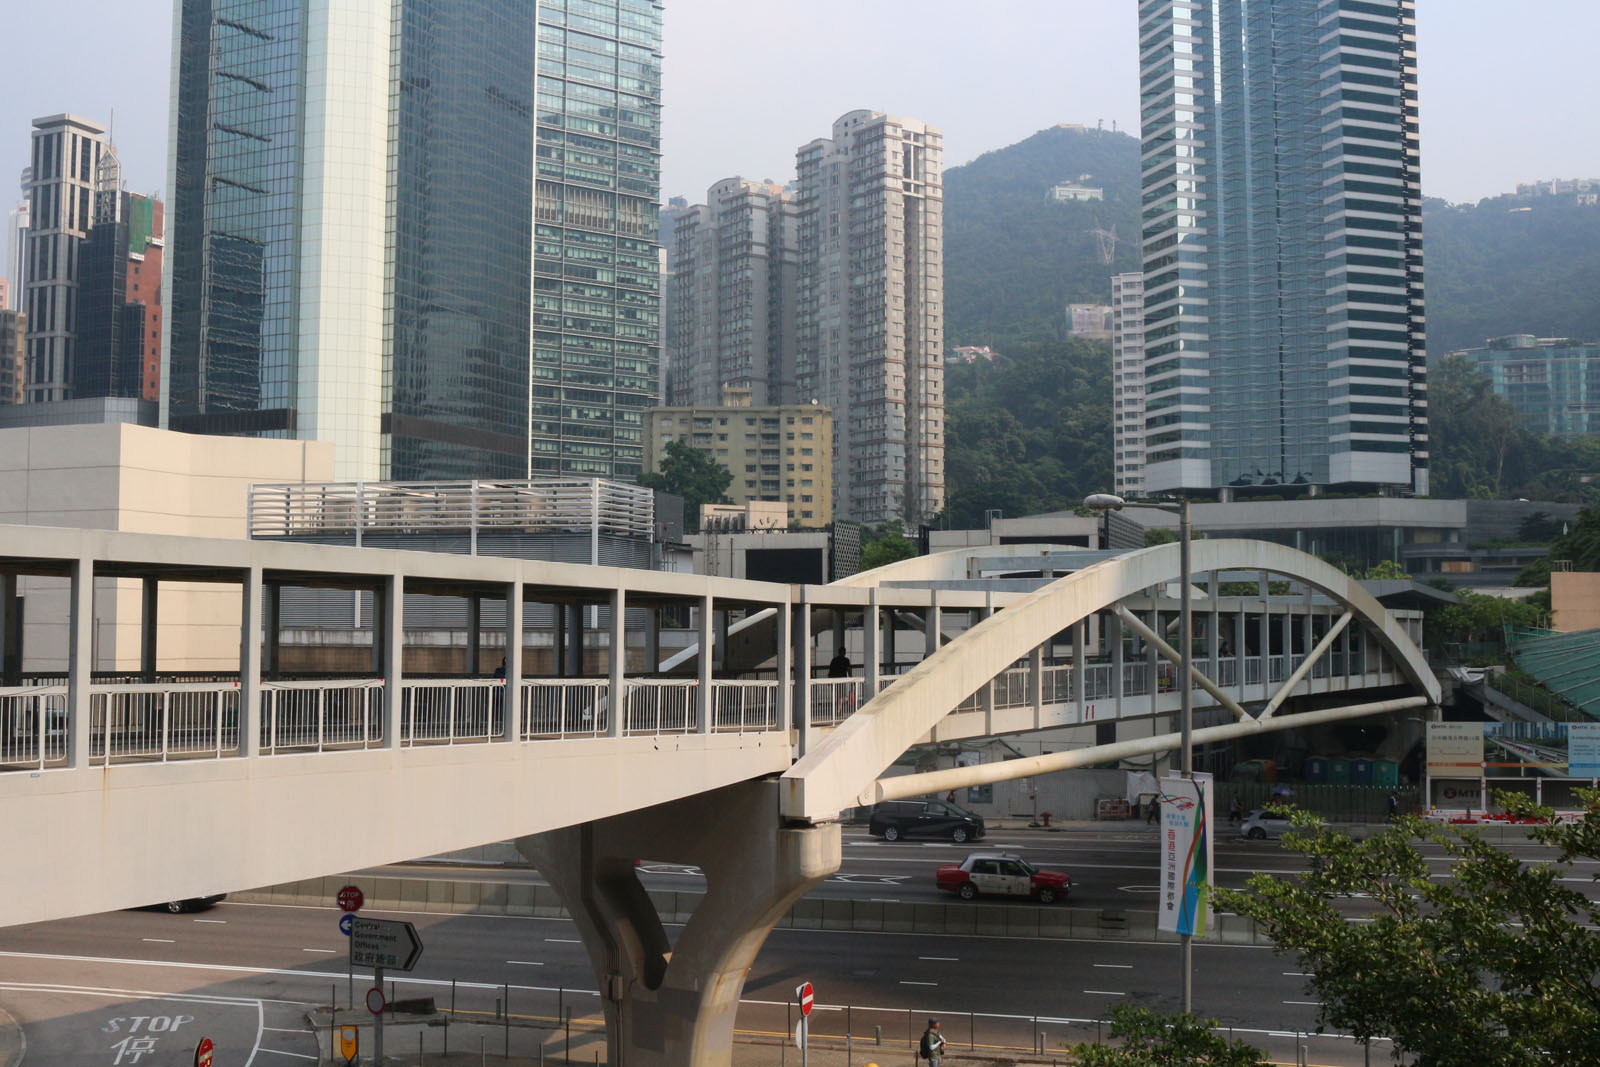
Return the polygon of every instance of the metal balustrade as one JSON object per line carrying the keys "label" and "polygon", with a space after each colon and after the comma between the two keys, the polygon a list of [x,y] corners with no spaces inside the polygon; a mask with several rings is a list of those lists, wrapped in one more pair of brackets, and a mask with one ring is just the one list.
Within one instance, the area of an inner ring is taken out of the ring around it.
{"label": "metal balustrade", "polygon": [[610,681],[590,679],[536,679],[522,681],[521,690],[519,739],[527,741],[605,736],[610,731]]}
{"label": "metal balustrade", "polygon": [[1280,654],[1269,657],[1268,672],[1268,679],[1270,684],[1280,684],[1286,680],[1290,673],[1290,656]]}
{"label": "metal balustrade", "polygon": [[686,733],[694,732],[698,727],[699,680],[653,680],[629,680],[625,686],[623,732],[628,735]]}
{"label": "metal balustrade", "polygon": [[718,680],[712,684],[712,728],[719,732],[763,732],[779,729],[779,684],[776,680],[736,681]]}
{"label": "metal balustrade", "polygon": [[0,766],[42,768],[50,763],[64,760],[66,756],[68,693],[64,684],[0,689]]}
{"label": "metal balustrade", "polygon": [[1123,667],[1123,696],[1140,696],[1150,694],[1150,672],[1148,663],[1125,663]]}
{"label": "metal balustrade", "polygon": [[1042,694],[1042,702],[1047,704],[1072,702],[1073,698],[1072,680],[1073,668],[1069,663],[1064,665],[1050,665],[1043,667],[1041,672]]}
{"label": "metal balustrade", "polygon": [[91,722],[89,745],[90,764],[102,765],[120,762],[153,762],[196,757],[219,758],[237,754],[239,746],[238,721],[240,691],[237,683],[144,683],[91,687],[89,697]]}
{"label": "metal balustrade", "polygon": [[836,726],[844,721],[864,702],[864,680],[857,678],[838,678],[834,679],[815,679],[810,684],[811,703],[809,725],[820,727]]}
{"label": "metal balustrade", "polygon": [[402,705],[400,743],[407,745],[490,741],[504,736],[504,679],[403,680],[401,684]]}
{"label": "metal balustrade", "polygon": [[384,681],[377,679],[294,682],[263,682],[261,697],[261,750],[263,754],[377,747],[383,746],[384,708]]}
{"label": "metal balustrade", "polygon": [[993,680],[994,707],[999,708],[1025,707],[1031,705],[1031,696],[1029,690],[1029,669],[1012,667],[1003,672]]}
{"label": "metal balustrade", "polygon": [[1263,668],[1262,657],[1258,656],[1246,657],[1244,661],[1244,685],[1262,685],[1262,672]]}
{"label": "metal balustrade", "polygon": [[1114,665],[1109,663],[1092,663],[1085,666],[1084,700],[1094,700],[1109,699],[1115,696],[1115,684]]}

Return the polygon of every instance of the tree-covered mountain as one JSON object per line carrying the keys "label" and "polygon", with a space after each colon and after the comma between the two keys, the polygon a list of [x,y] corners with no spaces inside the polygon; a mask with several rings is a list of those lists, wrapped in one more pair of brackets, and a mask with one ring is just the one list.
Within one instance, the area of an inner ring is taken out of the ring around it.
{"label": "tree-covered mountain", "polygon": [[[1139,270],[1139,140],[1124,133],[1057,126],[948,170],[944,177],[946,340],[950,345],[991,344],[1003,347],[1012,338],[1055,338],[1062,334],[1066,302],[1108,302],[1111,274]],[[1048,191],[1059,182],[1072,182],[1087,174],[1083,184],[1104,189],[1104,200],[1060,203],[1047,199]],[[1094,230],[1116,230],[1115,262],[1103,263]]]}
{"label": "tree-covered mountain", "polygon": [[[1107,302],[1112,274],[1139,269],[1139,141],[1124,133],[1056,126],[945,172],[945,284],[947,345],[988,344],[1002,352],[996,363],[950,364],[947,373],[947,516],[952,525],[979,524],[989,507],[1015,515],[1064,507],[1111,485],[1110,350],[1106,343],[1062,340],[1066,302]],[[1429,351],[1435,356],[1513,332],[1600,339],[1600,209],[1567,196],[1530,199],[1502,197],[1464,206],[1429,199],[1424,206]],[[1541,499],[1591,500],[1596,490],[1582,480],[1600,464],[1594,442],[1553,440],[1517,429],[1513,415],[1465,365],[1435,366],[1432,438],[1435,495],[1538,495]],[[1104,189],[1104,201],[1058,203],[1047,198],[1050,187],[1088,175],[1083,183]],[[1102,262],[1095,231],[1115,229],[1118,238],[1113,263]]]}
{"label": "tree-covered mountain", "polygon": [[1432,198],[1424,202],[1423,225],[1429,353],[1436,357],[1455,350],[1482,345],[1486,339],[1518,332],[1592,340],[1600,338],[1600,206],[1580,204],[1571,194],[1523,199],[1507,196],[1484,200],[1475,205],[1453,205]]}

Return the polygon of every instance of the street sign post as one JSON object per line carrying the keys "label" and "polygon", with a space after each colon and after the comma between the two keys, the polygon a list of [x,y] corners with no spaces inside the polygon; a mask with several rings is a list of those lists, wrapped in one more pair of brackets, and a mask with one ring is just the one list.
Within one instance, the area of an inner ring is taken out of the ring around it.
{"label": "street sign post", "polygon": [[345,885],[336,896],[336,902],[343,912],[356,912],[364,905],[364,893],[357,885]]}
{"label": "street sign post", "polygon": [[359,1056],[359,1031],[356,1026],[342,1025],[338,1034],[339,1046],[339,1052],[344,1058],[346,1064],[354,1064]]}
{"label": "street sign post", "polygon": [[802,1052],[801,1067],[807,1067],[808,1056],[809,1020],[814,1004],[814,987],[808,980],[796,988],[795,993],[799,1006],[801,1016],[796,1027],[796,1043]]}
{"label": "street sign post", "polygon": [[203,1037],[198,1043],[194,1052],[194,1067],[213,1067],[214,1046],[211,1039]]}
{"label": "street sign post", "polygon": [[412,923],[403,921],[369,919],[358,916],[351,923],[351,960],[354,965],[411,971],[422,954],[423,946]]}

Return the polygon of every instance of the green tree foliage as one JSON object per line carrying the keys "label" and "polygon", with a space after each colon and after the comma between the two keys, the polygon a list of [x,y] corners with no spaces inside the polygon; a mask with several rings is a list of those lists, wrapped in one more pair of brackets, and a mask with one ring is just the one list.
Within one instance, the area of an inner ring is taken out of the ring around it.
{"label": "green tree foliage", "polygon": [[1565,502],[1594,502],[1600,499],[1600,489],[1583,483],[1583,476],[1600,470],[1600,440],[1592,437],[1558,438],[1527,431],[1509,401],[1493,393],[1490,381],[1461,356],[1452,354],[1432,363],[1429,376],[1430,492],[1437,497],[1505,498],[1514,497]]}
{"label": "green tree foliage", "polygon": [[1143,542],[1145,547],[1152,547],[1158,545],[1177,542],[1178,536],[1176,531],[1162,527],[1149,527],[1144,532]]}
{"label": "green tree foliage", "polygon": [[946,455],[948,498],[942,522],[953,528],[982,527],[986,510],[997,509],[1012,517],[1072,507],[1111,482],[1111,406],[1109,349],[1104,344],[1076,339],[1013,344],[993,363],[951,364],[946,372],[947,416]]}
{"label": "green tree foliage", "polygon": [[1409,579],[1410,576],[1403,567],[1391,560],[1381,560],[1375,565],[1366,569],[1357,576],[1362,580],[1388,580]]}
{"label": "green tree foliage", "polygon": [[1426,612],[1424,620],[1427,644],[1499,642],[1505,625],[1527,627],[1543,625],[1544,611],[1535,603],[1473,592],[1461,592],[1459,603],[1446,605]]}
{"label": "green tree foliage", "polygon": [[861,571],[870,570],[916,555],[916,545],[905,536],[903,528],[898,523],[885,523],[875,527],[863,528],[860,561]]}
{"label": "green tree foliage", "polygon": [[[1577,824],[1532,829],[1533,838],[1558,850],[1554,859],[1527,861],[1470,831],[1458,832],[1406,818],[1367,840],[1356,841],[1301,812],[1294,815],[1298,831],[1284,837],[1284,847],[1309,858],[1309,869],[1296,880],[1255,874],[1243,891],[1219,890],[1219,905],[1252,918],[1280,950],[1297,955],[1319,1007],[1319,1022],[1363,1038],[1388,1036],[1397,1059],[1424,1067],[1526,1067],[1593,1062],[1600,1045],[1600,934],[1600,909],[1562,882],[1577,880],[1574,864],[1600,861],[1600,816],[1591,813]],[[1350,898],[1360,898],[1372,908],[1371,922],[1349,922]],[[1500,795],[1502,806],[1534,815],[1526,799]],[[1442,851],[1450,870],[1443,878],[1423,848]]]}
{"label": "green tree foliage", "polygon": [[1118,1004],[1112,1011],[1111,1036],[1119,1045],[1084,1045],[1076,1049],[1077,1063],[1089,1067],[1260,1067],[1268,1062],[1259,1050],[1238,1041],[1231,1041],[1213,1031],[1218,1022],[1190,1014],[1165,1016],[1147,1009]]}
{"label": "green tree foliage", "polygon": [[701,504],[729,503],[724,494],[733,479],[731,473],[717,464],[712,457],[683,441],[673,440],[665,446],[659,471],[642,474],[636,480],[638,485],[675,494],[684,498],[686,527],[691,531],[698,531]]}
{"label": "green tree foliage", "polygon": [[1515,583],[1520,586],[1548,586],[1552,560],[1570,560],[1575,571],[1600,571],[1600,507],[1585,507],[1578,515],[1568,532],[1552,541],[1549,556],[1528,565],[1518,576]]}
{"label": "green tree foliage", "polygon": [[[947,341],[952,344],[993,344],[1005,350],[1019,340],[1050,340],[1062,334],[1066,302],[1109,302],[1112,274],[1139,270],[1139,141],[1135,136],[1107,131],[1079,131],[1053,127],[945,173],[945,258]],[[1089,174],[1087,184],[1104,189],[1104,201],[1059,203],[1046,199],[1052,185]],[[1118,239],[1114,262],[1102,263],[1094,230],[1115,228]]]}
{"label": "green tree foliage", "polygon": [[1483,200],[1475,205],[1451,205],[1437,198],[1423,201],[1423,227],[1427,274],[1428,346],[1436,354],[1482,345],[1486,339],[1520,332],[1588,339],[1600,337],[1600,303],[1593,299],[1595,278],[1600,277],[1600,210],[1578,204],[1572,196],[1519,200],[1509,196]]}

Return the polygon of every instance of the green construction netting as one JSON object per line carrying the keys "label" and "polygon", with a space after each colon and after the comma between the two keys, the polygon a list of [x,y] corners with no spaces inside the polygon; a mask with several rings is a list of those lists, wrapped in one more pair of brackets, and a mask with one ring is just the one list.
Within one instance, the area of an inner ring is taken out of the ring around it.
{"label": "green construction netting", "polygon": [[1542,629],[1506,627],[1506,644],[1518,667],[1591,718],[1600,719],[1600,628],[1565,633]]}

